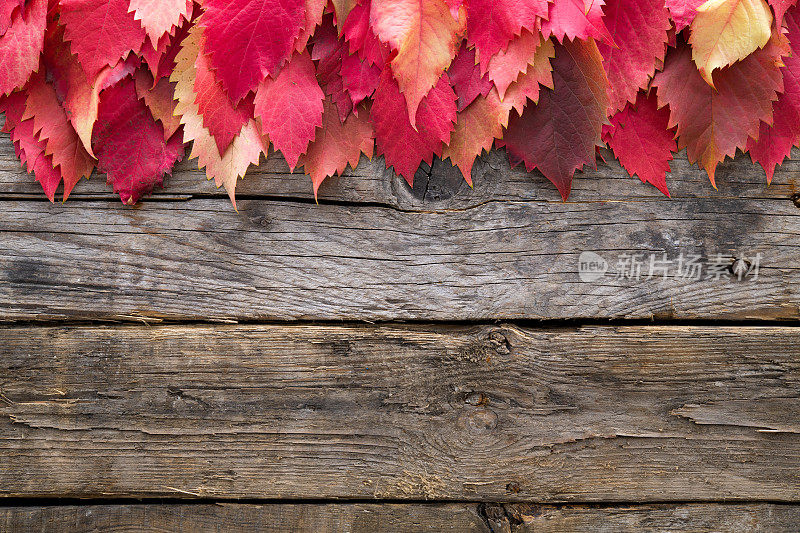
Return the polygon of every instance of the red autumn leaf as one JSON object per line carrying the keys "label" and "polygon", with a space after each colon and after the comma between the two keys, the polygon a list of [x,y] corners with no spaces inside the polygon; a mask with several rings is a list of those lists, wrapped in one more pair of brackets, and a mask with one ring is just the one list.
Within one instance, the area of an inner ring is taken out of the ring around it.
{"label": "red autumn leaf", "polygon": [[664,194],[670,196],[665,179],[670,169],[669,163],[673,158],[672,153],[678,150],[674,137],[675,131],[669,128],[669,110],[665,108],[658,108],[655,92],[651,91],[649,96],[643,91],[638,94],[635,104],[628,103],[625,108],[611,117],[611,127],[604,137],[617,158],[631,176],[637,175],[643,182],[652,184]]}
{"label": "red autumn leaf", "polygon": [[510,43],[507,50],[498,53],[490,59],[486,68],[489,78],[497,88],[500,98],[504,100],[506,91],[513,82],[526,73],[529,66],[535,62],[539,48],[549,41],[538,34],[535,35],[527,31],[523,31],[521,35]]}
{"label": "red autumn leaf", "polygon": [[512,115],[503,141],[513,165],[524,162],[528,171],[538,168],[559,190],[564,201],[569,196],[572,178],[576,170],[595,162],[595,148],[600,141],[608,103],[606,78],[602,63],[602,58],[594,41],[568,41],[556,46],[555,57],[552,61],[554,89],[545,89],[541,91],[538,105],[527,107],[521,116]]}
{"label": "red autumn leaf", "polygon": [[373,65],[383,65],[389,58],[388,46],[380,42],[370,26],[370,0],[363,0],[363,2],[354,6],[350,12],[344,24],[342,32],[348,44],[350,54],[356,54],[362,59]]}
{"label": "red autumn leaf", "polygon": [[94,162],[84,148],[78,136],[70,124],[64,110],[57,99],[56,93],[52,85],[46,82],[44,76],[40,74],[32,78],[26,88],[27,95],[25,112],[22,117],[23,120],[32,119],[37,138],[46,144],[45,154],[52,156],[54,166],[59,166],[65,185],[65,195],[67,196],[77,182],[83,177],[89,178],[94,167]]}
{"label": "red autumn leaf", "polygon": [[663,0],[606,0],[604,20],[617,46],[615,47],[605,43],[597,43],[604,60],[604,65],[609,81],[610,112],[615,112],[623,108],[627,102],[635,101],[639,90],[645,88],[654,74],[658,64],[663,61],[666,51],[668,36],[668,31],[671,27],[669,12],[664,6]]}
{"label": "red autumn leaf", "polygon": [[[51,157],[45,154],[46,143],[37,138],[34,128],[33,120],[21,120],[24,112],[26,96],[24,91],[13,93],[7,97],[0,95],[0,112],[5,113],[6,121],[2,131],[10,134],[16,154],[29,173],[34,173],[35,179],[39,181],[49,201],[54,202],[55,193],[62,179],[59,167],[55,167]],[[65,191],[65,200],[70,191]]]}
{"label": "red autumn leaf", "polygon": [[159,66],[161,63],[169,48],[172,36],[170,34],[166,33],[159,39],[155,45],[151,41],[149,37],[146,37],[145,42],[140,52],[140,56],[144,60],[153,76],[159,76]]}
{"label": "red autumn leaf", "polygon": [[[679,149],[686,148],[690,162],[698,161],[707,172],[713,185],[716,166],[727,156],[733,156],[737,148],[744,149],[748,138],[757,136],[761,121],[772,123],[772,104],[783,90],[783,84],[781,72],[777,64],[785,50],[773,40],[764,48],[759,50],[742,61],[714,72],[713,77],[716,89],[707,84],[700,74],[691,58],[691,48],[684,43],[667,55],[663,72],[656,74],[653,84],[657,89],[659,106],[670,106],[670,127],[677,127]],[[755,84],[749,80],[759,80]]]}
{"label": "red autumn leaf", "polygon": [[327,0],[305,0],[305,19],[302,30],[295,43],[295,51],[299,53],[303,52],[306,48],[309,41],[316,29],[322,22],[325,8],[327,4]]}
{"label": "red autumn leaf", "polygon": [[786,12],[784,20],[788,30],[787,36],[792,44],[790,56],[784,58],[785,67],[780,68],[783,76],[784,89],[773,106],[774,125],[761,121],[756,141],[751,137],[747,143],[747,149],[753,161],[760,163],[766,172],[768,181],[771,183],[776,165],[790,155],[792,147],[800,144],[800,9],[793,7]]}
{"label": "red autumn leaf", "polygon": [[[169,36],[169,42],[165,51],[158,59],[157,71],[153,73],[155,83],[164,77],[169,78],[175,67],[175,59],[182,46],[183,41],[188,35],[190,30],[194,25],[189,22],[184,22],[180,27],[176,29],[174,35]],[[151,73],[153,65],[147,65],[151,67]],[[197,9],[194,13],[197,14]]]}
{"label": "red autumn leaf", "polygon": [[533,53],[533,57],[529,59],[530,63],[526,68],[525,73],[520,75],[507,89],[502,100],[509,111],[513,108],[517,110],[517,114],[521,115],[528,102],[538,103],[540,91],[542,87],[553,89],[552,67],[550,61],[555,57],[555,47],[552,40],[547,39],[542,41]]}
{"label": "red autumn leaf", "polygon": [[422,101],[417,110],[417,130],[412,127],[407,115],[407,105],[396,81],[387,68],[383,73],[375,93],[371,114],[379,153],[385,156],[387,168],[391,166],[413,186],[414,175],[422,160],[431,165],[434,154],[440,154],[443,143],[448,142],[456,120],[456,96],[451,87],[447,74],[443,73],[439,81]]}
{"label": "red autumn leaf", "polygon": [[15,13],[18,13],[24,8],[25,0],[0,0],[0,37],[5,34],[8,29],[11,25]]}
{"label": "red autumn leaf", "polygon": [[236,208],[235,189],[238,179],[243,177],[251,164],[258,164],[261,155],[265,150],[260,132],[254,119],[250,119],[225,152],[221,154],[213,137],[203,125],[203,121],[198,112],[193,88],[196,70],[195,65],[199,51],[201,28],[195,26],[183,40],[183,44],[175,59],[175,68],[170,77],[170,81],[175,84],[174,98],[176,102],[174,113],[180,116],[183,127],[183,139],[185,143],[192,142],[190,158],[197,159],[199,168],[205,168],[208,179],[214,179],[217,187],[224,186],[235,209]]}
{"label": "red autumn leaf", "polygon": [[173,165],[183,157],[183,144],[177,135],[165,142],[163,128],[153,118],[149,110],[136,94],[134,80],[126,78],[116,85],[105,90],[101,96],[97,123],[93,136],[93,147],[98,159],[98,168],[107,174],[108,182],[119,195],[124,204],[132,205],[145,195],[150,194],[156,185],[161,186],[163,175],[171,172]]}
{"label": "red autumn leaf", "polygon": [[416,127],[416,112],[420,102],[436,84],[455,56],[461,38],[462,22],[453,17],[447,4],[442,0],[372,0],[370,18],[373,29],[380,40],[390,46],[397,52],[390,63],[392,72],[405,99],[412,127]]}
{"label": "red autumn leaf", "polygon": [[0,38],[0,91],[0,95],[7,95],[17,88],[24,86],[31,74],[38,71],[40,54],[42,50],[44,41],[47,9],[47,0],[30,0],[24,9],[17,9],[12,15],[8,28]]}
{"label": "red autumn leaf", "polygon": [[123,78],[132,74],[140,64],[137,56],[130,56],[113,67],[105,67],[93,78],[89,78],[75,56],[71,54],[69,44],[63,41],[63,27],[52,27],[48,29],[45,45],[44,63],[47,69],[48,76],[52,78],[56,93],[71,124],[89,155],[93,155],[91,147],[91,136],[96,119],[100,92],[116,83]]}
{"label": "red autumn leaf", "polygon": [[680,31],[690,25],[697,13],[697,8],[706,2],[706,0],[665,0],[665,5],[669,10],[677,31]]}
{"label": "red autumn leaf", "polygon": [[533,32],[537,30],[538,19],[544,19],[548,17],[548,0],[470,0],[467,4],[467,29],[466,34],[469,44],[475,47],[478,56],[482,63],[499,52],[506,49],[509,43],[514,37],[519,36],[523,29]]}
{"label": "red autumn leaf", "polygon": [[355,54],[343,57],[342,61],[341,70],[342,83],[349,96],[353,106],[356,106],[365,99],[372,95],[378,84],[382,69],[376,65],[369,64],[368,61],[361,59],[358,54]]}
{"label": "red autumn leaf", "polygon": [[773,9],[775,14],[775,19],[777,22],[777,26],[780,27],[784,19],[784,16],[787,10],[797,4],[797,0],[768,0],[768,2]]}
{"label": "red autumn leaf", "polygon": [[315,198],[322,183],[327,176],[340,175],[345,171],[348,164],[355,169],[362,153],[369,158],[373,156],[374,144],[373,128],[369,120],[369,111],[350,115],[343,123],[339,118],[338,111],[329,97],[324,100],[323,126],[317,129],[314,141],[309,145],[306,153],[300,157],[300,163],[312,180]]}
{"label": "red autumn leaf", "polygon": [[210,61],[223,87],[234,104],[238,104],[248,92],[255,90],[259,82],[268,76],[274,76],[290,57],[305,24],[305,3],[295,0],[206,0],[203,4],[206,9],[200,23],[205,27],[206,51],[210,56]]}
{"label": "red autumn leaf", "polygon": [[487,75],[482,75],[480,67],[476,62],[475,50],[467,46],[466,41],[463,41],[458,53],[447,71],[449,79],[458,98],[457,107],[459,112],[466,108],[480,95],[486,96],[492,88],[492,82]]}
{"label": "red autumn leaf", "polygon": [[274,147],[282,152],[291,170],[295,167],[301,154],[305,152],[308,145],[314,138],[315,128],[322,126],[323,102],[325,96],[317,81],[313,62],[306,51],[301,54],[295,54],[288,64],[283,68],[275,80],[269,79],[262,81],[258,88],[255,99],[255,116],[261,120],[263,133],[268,136]]}
{"label": "red autumn leaf", "polygon": [[134,13],[129,12],[129,0],[60,0],[60,21],[64,26],[64,35],[66,40],[71,42],[72,52],[77,55],[79,61],[89,78],[93,78],[105,67],[115,65],[131,52],[138,54],[144,43],[146,34],[140,23],[134,17]]}
{"label": "red autumn leaf", "polygon": [[541,29],[542,35],[546,37],[553,36],[561,43],[565,39],[573,40],[577,39],[584,40],[591,38],[613,44],[613,40],[602,19],[603,15],[602,8],[604,0],[553,0],[549,7],[548,19],[542,22]]}
{"label": "red autumn leaf", "polygon": [[342,73],[342,62],[347,53],[347,44],[338,35],[331,16],[327,15],[315,34],[312,44],[311,55],[312,59],[317,62],[317,78],[325,94],[331,97],[338,110],[342,122],[349,115],[353,108],[353,102],[345,88]]}
{"label": "red autumn leaf", "polygon": [[253,117],[254,109],[252,96],[245,97],[237,106],[230,101],[216,75],[217,71],[212,71],[209,56],[204,53],[207,41],[201,37],[200,42],[200,51],[195,62],[196,76],[194,82],[195,102],[203,119],[203,124],[215,139],[220,153],[224,153],[248,121]]}
{"label": "red autumn leaf", "polygon": [[442,157],[450,159],[453,165],[458,167],[467,183],[472,186],[471,173],[475,159],[485,150],[491,149],[494,140],[502,136],[504,125],[507,127],[510,107],[502,103],[496,90],[492,89],[487,95],[480,95],[464,109],[459,111],[457,118],[456,125],[448,143],[443,149]]}
{"label": "red autumn leaf", "polygon": [[130,0],[130,10],[134,12],[134,18],[139,21],[153,43],[157,43],[162,36],[181,24],[182,20],[189,19],[193,9],[193,2],[189,0]]}
{"label": "red autumn leaf", "polygon": [[180,117],[175,115],[174,87],[167,79],[162,79],[154,85],[152,76],[147,70],[139,69],[134,76],[135,85],[137,96],[143,101],[150,111],[154,119],[161,123],[164,133],[165,140],[169,140],[181,127]]}

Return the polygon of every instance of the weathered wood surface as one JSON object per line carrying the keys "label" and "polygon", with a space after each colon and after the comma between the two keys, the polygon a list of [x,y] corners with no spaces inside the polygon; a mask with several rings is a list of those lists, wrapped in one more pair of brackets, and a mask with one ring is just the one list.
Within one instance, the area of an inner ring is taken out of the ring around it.
{"label": "weathered wood surface", "polygon": [[[562,202],[558,192],[541,174],[510,168],[504,151],[494,151],[477,160],[473,173],[474,189],[469,188],[458,171],[447,162],[437,161],[432,170],[424,166],[417,173],[414,189],[409,188],[404,180],[385,168],[384,160],[378,157],[371,161],[364,158],[356,169],[348,170],[345,177],[326,179],[319,192],[320,201],[378,204],[410,211],[441,211],[474,207],[489,201],[543,201]],[[794,150],[792,159],[777,170],[772,185],[767,187],[764,171],[744,155],[721,163],[717,170],[718,191],[712,187],[705,173],[695,165],[690,165],[682,151],[672,163],[673,172],[667,178],[673,199],[698,198],[769,200],[787,201],[800,192],[800,150]],[[598,157],[598,168],[578,173],[569,202],[604,201],[649,201],[670,202],[658,190],[627,175],[614,160],[611,152],[603,150],[607,163]],[[237,184],[237,196],[244,198],[273,198],[314,200],[310,179],[300,171],[291,174],[281,155],[273,152],[257,167],[251,167],[246,178]],[[171,177],[165,178],[166,189],[157,188],[152,199],[186,199],[202,197],[228,198],[224,189],[217,189],[192,160],[180,163]],[[13,152],[8,135],[0,135],[0,198],[44,199],[40,185],[23,170]],[[82,180],[70,196],[75,200],[96,198],[118,199],[106,184],[104,175],[95,174],[90,180]]]}
{"label": "weathered wood surface", "polygon": [[109,505],[18,507],[0,508],[0,529],[7,533],[27,533],[33,531],[57,531],[61,533],[82,533],[88,531],[148,531],[184,533],[212,531],[239,532],[356,533],[421,533],[425,532],[484,533],[507,533],[583,531],[604,532],[678,531],[691,532],[796,532],[800,519],[800,506],[767,504],[709,504],[606,506],[495,505],[459,503],[447,504],[274,504],[254,505],[226,503],[225,504]]}
{"label": "weathered wood surface", "polygon": [[800,502],[800,328],[722,327],[594,327],[537,330],[505,326],[249,326],[70,327],[66,328],[13,327],[0,329],[0,496],[98,497],[414,499],[482,501],[588,502],[761,500]]}
{"label": "weathered wood surface", "polygon": [[[381,203],[318,205],[286,200],[240,198],[238,214],[224,198],[157,201],[130,210],[112,199],[51,204],[39,201],[8,200],[0,202],[0,320],[297,320],[437,320],[657,318],[661,319],[800,320],[800,212],[784,189],[742,186],[739,196],[665,198],[648,193],[640,196],[635,182],[619,186],[620,179],[584,180],[604,189],[602,195],[567,203],[531,198],[487,197],[495,188],[479,193],[480,201],[464,198],[426,211],[411,202],[408,209]],[[585,250],[601,254],[613,268],[623,254],[638,254],[646,278],[650,257],[673,261],[670,279],[617,279],[611,274],[588,284],[578,278],[578,256]],[[761,253],[759,280],[732,281],[694,280],[676,276],[678,257],[698,254],[707,265],[720,253],[725,264]],[[540,190],[526,182],[510,194]],[[518,174],[505,169],[493,174],[510,180]]]}

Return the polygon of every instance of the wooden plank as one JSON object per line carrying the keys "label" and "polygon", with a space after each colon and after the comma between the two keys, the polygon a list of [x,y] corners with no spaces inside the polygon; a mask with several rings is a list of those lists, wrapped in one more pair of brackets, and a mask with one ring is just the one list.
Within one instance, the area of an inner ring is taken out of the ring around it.
{"label": "wooden plank", "polygon": [[[348,171],[345,177],[327,179],[320,190],[319,200],[355,203],[377,203],[406,210],[423,211],[471,208],[490,201],[541,201],[560,202],[558,191],[539,173],[510,168],[505,152],[494,151],[478,160],[473,173],[474,189],[469,188],[458,171],[447,162],[437,160],[432,170],[424,166],[418,171],[413,190],[402,179],[386,168],[382,157],[371,161],[363,158],[357,169]],[[764,171],[743,155],[720,164],[717,170],[718,190],[713,189],[705,173],[687,161],[685,152],[681,152],[672,164],[673,171],[667,179],[673,198],[746,198],[756,200],[768,199],[786,201],[800,191],[797,177],[800,172],[800,150],[795,150],[792,159],[777,170],[772,185],[767,187]],[[669,200],[654,188],[628,176],[608,151],[603,151],[608,164],[598,157],[598,170],[587,169],[574,180],[570,202],[627,201],[657,201],[668,204]],[[291,173],[279,153],[271,153],[258,168],[252,167],[244,180],[237,185],[237,194],[243,198],[260,197],[313,200],[310,178],[300,172]],[[20,167],[7,135],[0,135],[0,199],[20,197],[44,200],[40,185]],[[196,161],[184,161],[177,166],[172,176],[166,179],[166,188],[155,190],[155,199],[203,197],[228,198],[224,190],[215,188],[197,168]],[[90,180],[82,180],[72,193],[72,198],[115,198],[102,175],[95,174]]]}
{"label": "wooden plank", "polygon": [[592,327],[542,330],[503,326],[252,326],[73,327],[65,328],[14,327],[0,330],[0,496],[21,497],[307,498],[570,502],[769,500],[800,502],[800,434],[791,419],[800,407],[800,328],[720,327]]}
{"label": "wooden plank", "polygon": [[[426,320],[659,318],[663,319],[800,320],[800,211],[790,201],[762,199],[694,199],[624,202],[488,202],[469,209],[421,213],[371,205],[313,205],[264,200],[240,200],[237,214],[224,199],[198,199],[187,202],[154,202],[137,209],[124,209],[116,201],[90,201],[53,205],[46,202],[4,201],[0,213],[0,320],[297,320]],[[726,275],[737,258],[753,261],[761,253],[759,279],[707,279],[709,268],[719,253]],[[603,278],[585,282],[578,275],[580,253],[594,251],[607,261],[610,270]],[[704,269],[699,280],[678,275],[678,261],[699,255]],[[634,274],[623,262],[636,255],[641,267],[639,278],[625,279],[613,274]],[[666,280],[656,268],[648,280],[650,260],[672,262]]]}
{"label": "wooden plank", "polygon": [[367,533],[468,532],[505,533],[584,531],[607,532],[636,531],[709,531],[739,533],[743,531],[796,532],[800,517],[800,506],[767,504],[700,504],[613,506],[489,505],[465,503],[443,504],[240,504],[213,504],[41,506],[0,508],[0,529],[8,533],[27,533],[31,531],[58,531],[62,533],[81,533],[87,531],[148,531],[189,533],[209,531],[242,532],[276,532],[319,533],[336,532]]}
{"label": "wooden plank", "polygon": [[704,504],[589,507],[585,506],[551,506],[512,504],[504,506],[495,505],[483,507],[482,511],[493,533],[552,533],[568,531],[616,532],[625,531],[635,532],[648,531],[707,532],[796,532],[800,519],[800,508],[793,505],[751,504]]}

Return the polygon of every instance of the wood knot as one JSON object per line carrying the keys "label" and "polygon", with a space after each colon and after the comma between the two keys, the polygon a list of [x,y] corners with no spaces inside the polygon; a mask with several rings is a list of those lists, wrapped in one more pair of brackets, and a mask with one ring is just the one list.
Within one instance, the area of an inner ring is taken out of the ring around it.
{"label": "wood knot", "polygon": [[462,426],[475,433],[484,433],[492,431],[496,428],[498,420],[497,414],[492,410],[484,408],[479,408],[475,409],[470,409],[459,418]]}
{"label": "wood knot", "polygon": [[466,396],[464,401],[466,404],[474,406],[483,405],[487,402],[487,398],[481,393],[477,392],[473,392]]}
{"label": "wood knot", "polygon": [[796,207],[800,208],[800,193],[799,193],[792,195],[791,199],[793,203]]}
{"label": "wood knot", "polygon": [[507,355],[511,353],[511,345],[504,333],[499,329],[495,329],[486,334],[481,334],[461,347],[459,351],[458,357],[463,360],[467,360],[476,363],[483,363],[491,361],[492,356],[497,355]]}
{"label": "wood knot", "polygon": [[265,216],[259,215],[250,217],[250,223],[254,226],[264,228],[268,227],[270,223],[269,219]]}
{"label": "wood knot", "polygon": [[489,343],[497,354],[503,355],[507,355],[511,353],[511,345],[507,338],[501,330],[495,330],[489,333],[488,340]]}

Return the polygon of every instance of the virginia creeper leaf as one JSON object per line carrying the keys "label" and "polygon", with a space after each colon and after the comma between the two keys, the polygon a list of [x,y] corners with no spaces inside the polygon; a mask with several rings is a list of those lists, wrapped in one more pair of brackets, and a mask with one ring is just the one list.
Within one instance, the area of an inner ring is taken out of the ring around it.
{"label": "virginia creeper leaf", "polygon": [[259,82],[268,76],[274,76],[289,58],[306,22],[306,3],[296,0],[205,0],[203,4],[206,9],[200,23],[205,27],[206,51],[210,56],[210,61],[223,87],[234,104],[238,104],[248,92],[255,90]]}
{"label": "virginia creeper leaf", "polygon": [[488,76],[481,73],[480,66],[476,64],[476,55],[474,49],[468,47],[465,40],[461,46],[457,55],[447,71],[449,79],[458,98],[457,107],[459,113],[473,102],[479,95],[486,96],[492,88],[492,83]]}
{"label": "virginia creeper leaf", "polygon": [[[760,121],[772,124],[772,103],[783,90],[782,76],[778,64],[786,49],[772,40],[769,45],[744,59],[714,73],[714,87],[709,86],[700,75],[691,59],[691,50],[685,43],[667,55],[664,70],[656,75],[653,84],[657,89],[659,107],[670,105],[670,128],[677,126],[679,149],[686,148],[690,162],[698,161],[707,172],[712,183],[717,164],[727,156],[733,156],[737,148],[744,148],[749,137],[757,137]],[[749,80],[759,80],[755,84]]]}
{"label": "virginia creeper leaf", "polygon": [[696,16],[697,8],[708,0],[665,0],[665,5],[669,10],[677,31],[680,31],[689,26]]}
{"label": "virginia creeper leaf", "polygon": [[769,183],[771,183],[776,165],[790,155],[792,147],[800,144],[800,8],[792,7],[786,13],[784,18],[788,31],[787,35],[791,44],[791,54],[783,59],[785,64],[781,69],[783,76],[784,89],[773,106],[774,125],[770,126],[767,122],[761,121],[757,139],[748,139],[747,148],[753,161],[761,164],[765,171]]}
{"label": "virginia creeper leaf", "polygon": [[37,74],[29,82],[27,86],[27,96],[23,120],[32,119],[37,138],[46,143],[45,154],[52,156],[53,164],[59,167],[64,180],[64,187],[65,197],[68,197],[71,190],[81,177],[89,177],[94,167],[94,161],[84,149],[80,140],[68,121],[67,115],[57,99],[56,92],[52,85],[46,82],[44,76]]}
{"label": "virginia creeper leaf", "polygon": [[169,80],[175,84],[175,114],[180,116],[183,126],[183,142],[193,142],[190,158],[198,158],[198,168],[205,168],[208,179],[214,179],[217,187],[224,186],[235,209],[236,207],[235,188],[238,177],[243,177],[251,164],[258,164],[261,153],[265,151],[255,120],[250,119],[225,152],[220,154],[217,144],[213,137],[203,125],[203,121],[199,114],[193,89],[195,77],[195,64],[199,50],[199,37],[197,28],[189,31],[181,49],[176,56],[176,66]]}
{"label": "virginia creeper leaf", "polygon": [[[242,129],[253,116],[254,110],[252,94],[239,101],[238,105],[234,105],[226,94],[216,75],[217,71],[212,71],[209,56],[205,54],[207,42],[203,33],[200,39],[200,52],[197,56],[195,66],[195,77],[194,84],[195,100],[204,125],[215,139],[220,153],[224,153]],[[197,32],[203,31],[201,26]]]}
{"label": "virginia creeper leaf", "polygon": [[773,8],[775,15],[775,19],[779,27],[781,26],[784,20],[784,15],[788,9],[796,5],[798,0],[768,0],[769,4]]}
{"label": "virginia creeper leaf", "polygon": [[322,127],[317,129],[314,141],[309,145],[306,153],[300,157],[300,163],[304,168],[305,173],[311,177],[316,199],[318,190],[325,178],[335,175],[341,175],[349,164],[352,169],[356,167],[362,153],[369,158],[373,156],[374,144],[374,135],[372,126],[369,120],[369,112],[363,112],[349,115],[343,123],[339,118],[338,111],[329,96],[324,102],[324,110]]}
{"label": "virginia creeper leaf", "polygon": [[538,102],[541,87],[554,88],[553,82],[551,60],[555,55],[555,48],[552,40],[548,39],[543,41],[536,49],[530,63],[527,67],[525,73],[521,74],[507,89],[502,100],[509,111],[513,108],[521,115],[525,106],[530,101],[534,103]]}
{"label": "virginia creeper leaf", "polygon": [[153,44],[158,43],[162,36],[181,24],[182,19],[188,20],[192,14],[193,4],[191,0],[129,0],[131,9],[134,13],[134,19],[139,21]]}
{"label": "virginia creeper leaf", "polygon": [[161,123],[164,133],[165,140],[169,140],[180,128],[180,117],[174,115],[175,103],[173,99],[174,89],[168,79],[161,79],[154,87],[152,75],[148,71],[140,69],[135,72],[134,80],[137,96],[145,103],[155,120]]}
{"label": "virginia creeper leaf", "polygon": [[133,74],[139,64],[139,59],[135,56],[130,56],[113,67],[105,67],[93,78],[88,78],[84,70],[79,63],[76,56],[71,54],[69,44],[63,41],[63,28],[58,27],[52,30],[48,29],[45,45],[44,62],[51,77],[58,97],[85,150],[94,157],[91,145],[91,135],[97,116],[100,92],[125,77]]}
{"label": "virginia creeper leaf", "polygon": [[635,104],[628,103],[623,110],[616,113],[611,119],[611,126],[605,139],[622,165],[632,176],[637,175],[643,182],[652,184],[664,194],[670,196],[666,183],[666,173],[670,171],[669,163],[673,158],[672,153],[678,150],[674,137],[675,131],[669,127],[669,110],[665,108],[658,108],[655,92],[651,91],[648,95],[643,91],[638,94]]}
{"label": "virginia creeper leaf", "polygon": [[513,165],[524,162],[528,171],[538,168],[549,180],[555,184],[564,200],[570,195],[572,177],[577,169],[595,162],[595,147],[601,140],[602,127],[605,120],[608,105],[607,82],[600,53],[594,41],[566,41],[556,47],[555,57],[552,61],[554,90],[545,89],[540,92],[538,105],[527,107],[521,116],[512,115],[503,141]]}
{"label": "virginia creeper leaf", "polygon": [[669,12],[664,6],[663,0],[606,0],[604,20],[617,47],[601,42],[597,44],[603,57],[610,88],[610,112],[615,112],[623,108],[627,102],[635,102],[639,89],[644,89],[654,74],[658,63],[663,61],[666,51],[668,32],[671,26]]}
{"label": "virginia creeper leaf", "polygon": [[452,133],[448,144],[443,147],[442,158],[450,158],[451,162],[460,169],[465,180],[472,187],[472,169],[475,159],[485,150],[491,150],[494,139],[502,137],[503,127],[508,124],[509,108],[501,102],[496,90],[492,89],[485,96],[480,94],[463,110],[458,113],[455,128]]}
{"label": "virginia creeper leaf", "polygon": [[689,42],[692,47],[692,57],[705,80],[713,86],[712,72],[716,69],[730,65],[745,58],[758,49],[766,45],[771,36],[772,14],[765,0],[709,0],[697,9],[697,14],[692,22]]}
{"label": "virginia creeper leaf", "polygon": [[263,133],[268,136],[274,147],[282,152],[291,170],[295,167],[301,154],[305,152],[308,145],[314,138],[315,128],[322,126],[324,94],[317,81],[313,62],[306,51],[301,54],[295,54],[288,64],[283,68],[275,80],[269,79],[262,81],[258,88],[255,100],[255,116],[261,120]]}
{"label": "virginia creeper leaf", "polygon": [[0,91],[0,95],[7,95],[17,88],[24,86],[31,74],[38,71],[40,54],[43,48],[48,0],[30,0],[23,9],[17,9],[12,15],[8,28],[0,38]]}
{"label": "virginia creeper leaf", "polygon": [[325,94],[331,97],[338,110],[342,122],[349,115],[353,108],[353,102],[345,88],[342,73],[343,60],[347,53],[347,45],[343,39],[339,37],[333,24],[333,18],[329,15],[323,18],[323,23],[315,34],[312,45],[311,57],[317,64],[317,78]]}
{"label": "virginia creeper leaf", "polygon": [[471,0],[466,3],[467,9],[467,21],[466,34],[469,44],[475,47],[478,56],[482,63],[486,61],[497,53],[506,49],[509,43],[515,36],[519,36],[523,28],[531,32],[537,32],[537,19],[546,19],[548,15],[548,0]]}
{"label": "virginia creeper leaf", "polygon": [[356,54],[362,59],[373,65],[378,65],[382,67],[389,57],[388,46],[384,44],[378,39],[370,25],[370,16],[371,0],[364,0],[353,8],[344,24],[342,32],[348,44],[350,54]]}
{"label": "virginia creeper leaf", "polygon": [[367,61],[360,58],[358,54],[348,55],[342,58],[341,73],[343,88],[347,91],[353,106],[356,106],[366,98],[372,95],[378,84],[382,69],[376,65],[372,65]]}
{"label": "virginia creeper leaf", "polygon": [[584,41],[591,38],[613,44],[613,40],[604,23],[602,8],[604,0],[554,0],[549,6],[548,20],[542,22],[541,29],[542,35],[546,37],[554,36],[559,42],[563,42],[565,38],[571,40],[579,39]]}
{"label": "virginia creeper leaf", "polygon": [[448,142],[456,120],[456,96],[451,87],[447,74],[443,73],[439,81],[418,106],[416,119],[417,129],[413,128],[407,116],[407,105],[396,80],[392,76],[387,68],[383,73],[375,93],[371,116],[375,132],[378,152],[385,156],[387,168],[392,165],[396,173],[404,177],[412,187],[414,175],[422,160],[431,165],[434,154],[440,154],[443,143]]}
{"label": "virginia creeper leaf", "polygon": [[489,60],[487,67],[489,78],[497,88],[500,98],[504,99],[509,86],[522,75],[526,73],[529,66],[535,62],[540,46],[547,46],[552,58],[553,53],[552,43],[538,34],[535,35],[527,31],[523,31],[519,37],[511,41],[507,49],[498,53]]}
{"label": "virginia creeper leaf", "polygon": [[13,16],[24,8],[25,0],[0,0],[0,37],[5,34],[11,24]]}
{"label": "virginia creeper leaf", "polygon": [[318,26],[322,23],[324,11],[327,3],[326,0],[305,0],[305,20],[303,27],[295,45],[295,52],[302,53],[305,49],[310,39]]}
{"label": "virginia creeper leaf", "polygon": [[64,35],[66,40],[71,42],[71,50],[77,57],[89,78],[94,78],[103,68],[115,65],[131,52],[138,54],[144,43],[146,34],[140,23],[134,17],[134,13],[129,12],[129,0],[60,0],[60,21],[64,26]]}
{"label": "virginia creeper leaf", "polygon": [[[36,181],[39,181],[49,201],[54,202],[55,193],[62,179],[60,168],[53,164],[52,157],[45,154],[46,143],[38,139],[34,129],[33,120],[21,120],[24,112],[26,96],[25,91],[18,91],[6,97],[0,94],[0,112],[5,113],[6,121],[2,131],[10,133],[16,154],[29,173],[34,173]],[[70,194],[67,190],[64,198]]]}
{"label": "virginia creeper leaf", "polygon": [[163,128],[154,119],[145,105],[137,96],[133,79],[125,78],[116,85],[105,90],[101,95],[97,123],[93,135],[93,146],[98,159],[98,168],[107,174],[108,182],[119,195],[124,204],[133,205],[143,196],[151,193],[156,185],[161,186],[164,174],[169,173],[176,162],[181,160],[183,155],[183,144],[178,136],[165,141]]}
{"label": "virginia creeper leaf", "polygon": [[416,128],[416,112],[420,102],[436,84],[455,56],[463,28],[463,22],[453,18],[446,3],[441,0],[372,0],[370,18],[374,30],[379,39],[397,50],[397,54],[391,61],[391,69],[405,98],[412,127]]}

